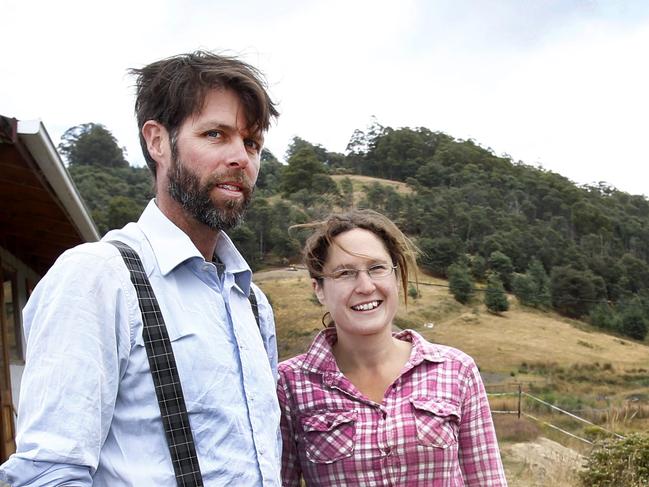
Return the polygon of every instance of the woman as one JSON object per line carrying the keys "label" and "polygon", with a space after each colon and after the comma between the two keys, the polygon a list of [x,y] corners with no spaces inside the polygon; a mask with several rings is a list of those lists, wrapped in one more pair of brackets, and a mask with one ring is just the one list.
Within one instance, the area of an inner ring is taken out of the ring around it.
{"label": "woman", "polygon": [[429,343],[414,331],[405,330],[393,335],[392,327],[398,304],[400,285],[406,302],[409,270],[415,270],[414,249],[407,238],[389,219],[371,210],[354,210],[311,226],[315,231],[306,242],[304,254],[316,296],[325,309],[326,328],[314,340],[307,353],[281,363],[279,369],[278,395],[282,412],[283,457],[282,476],[284,486],[299,486],[302,477],[309,486],[481,486],[506,486],[487,398],[476,365],[469,356],[453,348]]}

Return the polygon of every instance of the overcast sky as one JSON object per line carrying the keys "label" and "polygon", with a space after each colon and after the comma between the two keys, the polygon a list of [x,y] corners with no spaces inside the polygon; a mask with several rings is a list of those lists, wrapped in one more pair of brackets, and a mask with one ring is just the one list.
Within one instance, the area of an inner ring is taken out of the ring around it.
{"label": "overcast sky", "polygon": [[133,81],[125,71],[173,54],[204,48],[240,55],[264,71],[282,116],[267,136],[266,146],[281,160],[292,137],[298,136],[333,151],[343,152],[354,129],[364,129],[374,115],[384,127],[425,127],[462,139],[472,139],[499,154],[508,153],[513,159],[560,173],[579,184],[603,181],[629,193],[649,195],[649,2],[643,0],[399,0],[278,0],[92,1],[61,0],[57,1],[0,0],[2,35],[0,46],[0,114],[21,119],[42,119],[56,145],[65,129],[86,122],[103,123],[128,150],[127,159],[136,164],[143,164],[133,112]]}

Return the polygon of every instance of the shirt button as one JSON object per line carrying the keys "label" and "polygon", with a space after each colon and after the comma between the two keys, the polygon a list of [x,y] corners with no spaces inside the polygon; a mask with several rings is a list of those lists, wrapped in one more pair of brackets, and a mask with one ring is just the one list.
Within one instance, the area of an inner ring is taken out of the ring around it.
{"label": "shirt button", "polygon": [[381,415],[383,419],[386,419],[387,415],[387,412],[386,411],[382,411]]}

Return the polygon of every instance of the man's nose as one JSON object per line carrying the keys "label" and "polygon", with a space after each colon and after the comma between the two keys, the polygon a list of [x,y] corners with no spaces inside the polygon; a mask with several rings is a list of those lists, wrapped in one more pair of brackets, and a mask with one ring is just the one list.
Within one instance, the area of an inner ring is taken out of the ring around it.
{"label": "man's nose", "polygon": [[245,168],[250,162],[250,154],[247,150],[244,139],[236,138],[231,141],[230,148],[230,152],[227,160],[228,166],[232,167],[236,167]]}

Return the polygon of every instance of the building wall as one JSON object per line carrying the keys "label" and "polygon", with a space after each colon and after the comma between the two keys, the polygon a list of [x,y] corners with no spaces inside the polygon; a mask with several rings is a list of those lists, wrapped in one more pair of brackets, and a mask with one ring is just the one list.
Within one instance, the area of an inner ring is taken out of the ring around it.
{"label": "building wall", "polygon": [[22,325],[22,311],[27,301],[30,292],[40,279],[40,276],[28,266],[5,249],[0,246],[0,261],[4,270],[8,270],[15,273],[16,279],[16,294],[14,302],[15,317],[17,330],[16,339],[18,342],[18,346],[9,362],[11,378],[12,400],[14,406],[14,410],[17,410],[20,391],[20,382],[24,365],[24,356],[25,346],[24,331]]}

